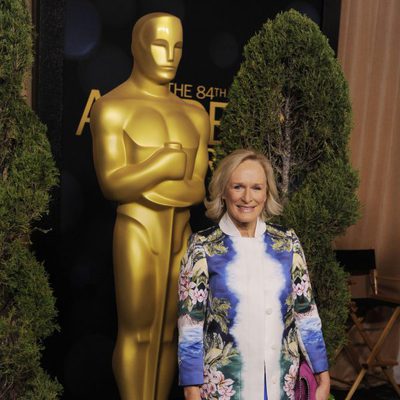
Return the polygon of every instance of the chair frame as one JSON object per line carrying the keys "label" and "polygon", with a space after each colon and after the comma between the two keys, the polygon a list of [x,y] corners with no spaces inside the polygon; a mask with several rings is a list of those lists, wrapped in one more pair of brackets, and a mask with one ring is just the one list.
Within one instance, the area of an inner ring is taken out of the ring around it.
{"label": "chair frame", "polygon": [[[353,297],[349,314],[352,324],[348,332],[348,335],[354,331],[359,333],[363,342],[369,350],[369,354],[367,358],[366,362],[361,363],[356,350],[349,344],[343,346],[336,351],[336,356],[344,350],[356,371],[357,375],[345,399],[350,400],[353,396],[364,378],[371,367],[379,367],[399,397],[400,399],[400,389],[393,376],[387,368],[398,364],[397,360],[384,360],[379,354],[388,335],[396,322],[400,317],[400,297],[389,296],[380,294],[378,285],[381,281],[400,282],[400,277],[391,277],[378,275],[376,270],[374,249],[366,249],[368,250],[338,251],[337,254],[343,252],[342,259],[338,259],[346,270],[352,275],[361,275],[369,278],[369,286],[366,293],[359,297],[368,300],[375,300],[393,309],[390,317],[381,331],[375,344],[363,325],[363,318],[357,316],[356,298]],[[346,254],[351,253],[352,258],[346,259]],[[351,279],[348,286],[351,293]]]}
{"label": "chair frame", "polygon": [[[397,364],[397,362],[393,362],[389,360],[384,360],[378,355],[381,349],[387,336],[400,315],[400,306],[397,306],[392,314],[390,318],[375,344],[372,341],[366,332],[361,322],[354,312],[350,314],[355,326],[369,349],[370,353],[365,363],[361,364],[358,363],[361,367],[356,378],[347,395],[345,400],[350,400],[361,383],[369,368],[375,366],[380,367],[388,380],[388,381],[393,387],[400,399],[400,389],[392,375],[386,368]],[[377,363],[373,363],[375,359]]]}

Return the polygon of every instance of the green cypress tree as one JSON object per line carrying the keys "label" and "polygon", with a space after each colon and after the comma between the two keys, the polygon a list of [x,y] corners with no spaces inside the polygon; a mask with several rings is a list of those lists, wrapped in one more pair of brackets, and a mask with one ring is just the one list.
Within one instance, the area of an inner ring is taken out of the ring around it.
{"label": "green cypress tree", "polygon": [[54,320],[56,315],[55,302],[44,267],[35,258],[30,249],[30,236],[35,222],[48,211],[49,191],[57,182],[57,173],[46,135],[46,129],[21,96],[23,77],[31,66],[32,58],[32,28],[29,14],[24,0],[2,0],[0,7],[0,399],[55,399],[60,391],[60,385],[49,377],[40,366],[40,353],[43,347],[43,339],[54,331],[56,327]]}
{"label": "green cypress tree", "polygon": [[333,239],[356,221],[359,214],[359,205],[355,192],[358,185],[357,175],[350,165],[347,146],[351,129],[351,109],[347,84],[339,64],[326,38],[314,22],[294,10],[290,10],[265,23],[261,30],[252,37],[244,49],[244,59],[229,92],[229,102],[221,122],[221,135],[222,145],[216,150],[219,158],[238,148],[253,148],[265,154],[273,164],[281,197],[285,207],[283,215],[274,221],[296,229],[304,248],[323,325],[325,339],[330,357],[345,340],[345,328],[349,304],[349,293],[347,285],[347,276],[335,260],[332,244]]}

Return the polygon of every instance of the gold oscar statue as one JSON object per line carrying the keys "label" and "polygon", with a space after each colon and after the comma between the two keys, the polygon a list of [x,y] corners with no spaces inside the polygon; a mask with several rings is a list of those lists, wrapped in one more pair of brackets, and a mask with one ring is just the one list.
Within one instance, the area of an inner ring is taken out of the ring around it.
{"label": "gold oscar statue", "polygon": [[122,400],[167,400],[176,367],[176,349],[175,340],[177,289],[179,266],[190,231],[188,206],[201,202],[205,195],[204,180],[208,163],[207,145],[209,136],[209,121],[207,113],[201,106],[185,102],[169,91],[169,83],[175,76],[181,56],[183,39],[181,21],[176,17],[162,12],[144,15],[135,25],[132,34],[132,50],[134,58],[134,67],[129,79],[99,99],[94,105],[90,117],[93,142],[94,163],[100,187],[107,198],[118,202],[113,244],[113,253],[118,321],[118,337],[113,356],[113,367]]}

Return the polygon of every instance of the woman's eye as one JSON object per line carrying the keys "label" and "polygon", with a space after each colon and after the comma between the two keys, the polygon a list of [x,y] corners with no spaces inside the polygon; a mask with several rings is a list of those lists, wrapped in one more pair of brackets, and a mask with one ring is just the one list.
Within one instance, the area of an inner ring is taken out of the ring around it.
{"label": "woman's eye", "polygon": [[241,185],[235,185],[232,187],[236,190],[240,189],[241,187]]}

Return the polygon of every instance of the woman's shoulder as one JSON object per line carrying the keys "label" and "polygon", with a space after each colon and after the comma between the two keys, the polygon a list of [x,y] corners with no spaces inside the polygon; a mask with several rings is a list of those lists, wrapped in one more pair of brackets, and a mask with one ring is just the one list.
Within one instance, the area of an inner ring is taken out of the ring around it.
{"label": "woman's shoulder", "polygon": [[200,242],[202,243],[205,242],[211,242],[220,240],[223,236],[224,235],[219,226],[218,225],[214,225],[212,226],[207,228],[191,234],[190,241]]}
{"label": "woman's shoulder", "polygon": [[280,238],[292,238],[294,234],[295,236],[294,230],[283,225],[273,223],[269,222],[266,222],[266,233],[272,236]]}
{"label": "woman's shoulder", "polygon": [[266,230],[265,234],[269,236],[272,242],[272,246],[274,250],[278,251],[301,252],[301,246],[298,238],[295,232],[292,228],[288,228],[281,225],[274,224],[270,223],[266,223]]}

